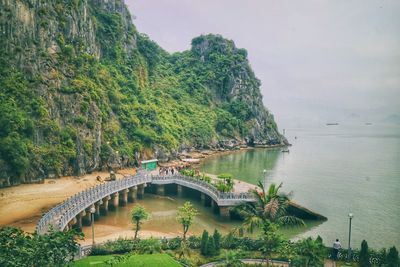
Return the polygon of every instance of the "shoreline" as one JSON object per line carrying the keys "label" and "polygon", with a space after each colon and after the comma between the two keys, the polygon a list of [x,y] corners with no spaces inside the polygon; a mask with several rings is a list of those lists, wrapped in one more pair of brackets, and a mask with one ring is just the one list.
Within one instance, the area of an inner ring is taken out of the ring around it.
{"label": "shoreline", "polygon": [[[104,183],[104,181],[98,181],[96,177],[100,176],[102,180],[109,176],[109,172],[101,171],[98,171],[80,176],[69,176],[57,178],[47,178],[41,183],[36,183],[22,184],[10,187],[0,188],[0,222],[0,226],[10,226],[19,227],[24,230],[30,232],[34,231],[38,221],[43,214],[53,207],[69,197],[87,188]],[[214,157],[256,149],[267,149],[263,148],[246,147],[237,150],[215,151],[210,152],[209,150],[195,151],[188,153],[188,156],[193,157],[201,155],[198,164],[189,164],[192,168],[197,169],[204,160]],[[255,188],[255,185],[236,179],[235,180],[235,191],[247,191]],[[133,167],[120,169],[115,172],[117,179],[120,179],[127,175],[132,175],[136,173]],[[180,165],[185,162],[179,160],[167,162],[170,164]],[[153,231],[150,235],[156,235],[158,232]],[[213,174],[206,174],[212,177],[217,177]],[[163,162],[159,165],[163,167]],[[159,234],[164,235],[160,232]]]}

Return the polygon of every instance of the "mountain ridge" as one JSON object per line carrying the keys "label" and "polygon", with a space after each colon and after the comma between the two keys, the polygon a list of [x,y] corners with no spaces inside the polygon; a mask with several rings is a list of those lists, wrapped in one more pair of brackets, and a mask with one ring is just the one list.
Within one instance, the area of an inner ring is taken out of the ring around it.
{"label": "mountain ridge", "polygon": [[0,120],[0,185],[5,186],[67,175],[79,175],[99,169],[136,165],[143,156],[150,154],[166,160],[176,157],[180,151],[195,148],[222,148],[227,140],[246,145],[282,145],[288,141],[279,133],[272,114],[263,106],[259,80],[255,76],[248,62],[246,50],[237,48],[233,42],[218,35],[204,35],[194,38],[190,50],[171,54],[165,51],[147,36],[138,32],[123,0],[77,0],[66,2],[59,0],[1,0],[0,23],[0,108],[2,116]]}

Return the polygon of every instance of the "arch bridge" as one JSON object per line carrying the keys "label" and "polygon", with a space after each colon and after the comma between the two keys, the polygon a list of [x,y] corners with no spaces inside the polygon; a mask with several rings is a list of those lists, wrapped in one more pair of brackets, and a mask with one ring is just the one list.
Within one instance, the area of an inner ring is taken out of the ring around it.
{"label": "arch bridge", "polygon": [[212,208],[217,209],[222,217],[229,218],[229,207],[233,206],[243,201],[250,202],[255,201],[250,193],[224,193],[220,192],[213,186],[203,181],[178,174],[161,176],[159,175],[150,175],[141,170],[138,174],[119,180],[109,182],[92,187],[70,197],[47,212],[38,222],[36,229],[39,234],[45,234],[50,228],[61,231],[66,230],[74,226],[80,228],[84,225],[91,225],[90,210],[94,211],[95,218],[119,206],[124,206],[129,202],[134,202],[137,198],[141,199],[144,195],[144,190],[147,185],[151,184],[155,185],[157,194],[165,194],[165,185],[172,184],[176,185],[176,191],[178,196],[182,196],[184,188],[189,188],[200,193],[201,202],[205,205],[208,200]]}

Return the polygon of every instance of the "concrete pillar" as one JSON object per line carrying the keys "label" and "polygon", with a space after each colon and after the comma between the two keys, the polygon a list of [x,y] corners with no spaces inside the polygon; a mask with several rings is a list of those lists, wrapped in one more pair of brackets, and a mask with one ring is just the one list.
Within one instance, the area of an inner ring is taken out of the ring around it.
{"label": "concrete pillar", "polygon": [[206,203],[206,195],[205,194],[201,192],[200,195],[202,205],[204,205],[205,207]]}
{"label": "concrete pillar", "polygon": [[89,210],[90,210],[90,206],[89,208],[86,212],[84,216],[82,218],[82,224],[86,226],[91,226],[92,221],[91,220],[91,214]]}
{"label": "concrete pillar", "polygon": [[146,185],[147,184],[141,184],[143,185],[139,185],[137,191],[137,198],[139,199],[143,199],[144,195],[144,189]]}
{"label": "concrete pillar", "polygon": [[117,192],[111,195],[111,202],[109,208],[113,210],[117,209],[117,208],[119,204],[119,193]]}
{"label": "concrete pillar", "polygon": [[183,186],[179,185],[177,185],[177,196],[179,197],[183,197]]}
{"label": "concrete pillar", "polygon": [[220,213],[220,217],[224,219],[230,219],[230,207],[226,206],[221,206],[220,208],[219,206]]}
{"label": "concrete pillar", "polygon": [[216,206],[217,206],[214,200],[211,198],[211,208],[213,212],[216,210]]}
{"label": "concrete pillar", "polygon": [[163,185],[156,185],[156,193],[157,195],[161,195],[164,196],[165,194],[165,186]]}
{"label": "concrete pillar", "polygon": [[101,199],[100,201],[96,202],[95,205],[95,210],[94,219],[97,220],[99,219],[100,215],[100,207],[102,203]]}
{"label": "concrete pillar", "polygon": [[102,202],[103,202],[101,206],[100,207],[101,214],[106,215],[108,213],[109,207],[109,201],[111,198],[112,197],[108,196],[104,198],[103,197]]}
{"label": "concrete pillar", "polygon": [[77,215],[76,218],[76,225],[79,230],[81,230],[83,225],[82,222],[82,218],[87,214],[85,213],[87,212],[83,211]]}
{"label": "concrete pillar", "polygon": [[135,202],[135,199],[137,199],[137,187],[135,186],[131,188],[129,188],[128,199],[129,202]]}
{"label": "concrete pillar", "polygon": [[119,200],[120,207],[121,206],[126,206],[126,205],[128,201],[128,191],[130,190],[126,189],[119,192],[120,195]]}

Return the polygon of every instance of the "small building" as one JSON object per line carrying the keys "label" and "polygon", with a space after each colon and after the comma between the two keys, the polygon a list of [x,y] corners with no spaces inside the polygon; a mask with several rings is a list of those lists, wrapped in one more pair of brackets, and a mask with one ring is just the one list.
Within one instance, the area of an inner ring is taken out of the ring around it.
{"label": "small building", "polygon": [[157,166],[158,159],[150,159],[152,160],[147,160],[141,161],[141,168],[145,170],[154,170],[158,167]]}

